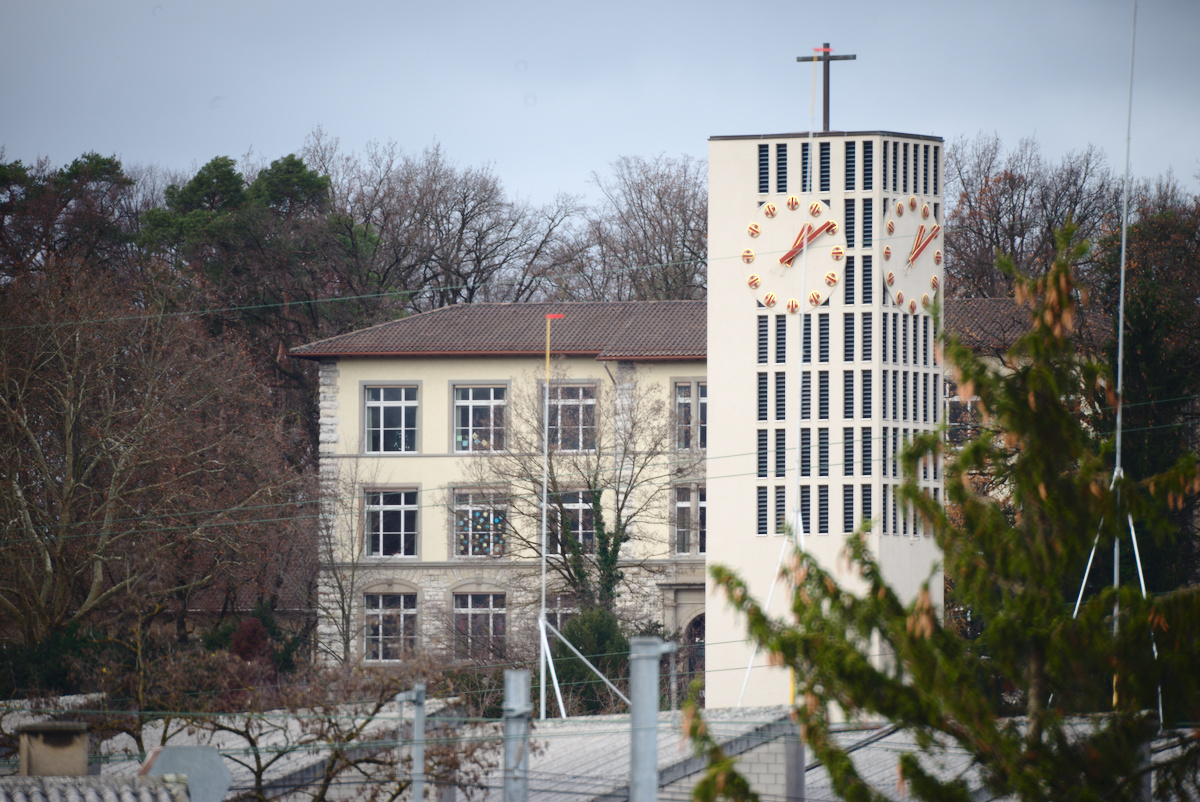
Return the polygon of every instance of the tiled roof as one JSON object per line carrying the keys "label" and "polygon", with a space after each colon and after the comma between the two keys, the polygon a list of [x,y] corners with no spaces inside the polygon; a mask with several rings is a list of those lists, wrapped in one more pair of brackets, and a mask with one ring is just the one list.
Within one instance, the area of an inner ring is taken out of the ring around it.
{"label": "tiled roof", "polygon": [[9,776],[0,779],[0,802],[186,802],[189,798],[186,784],[179,778],[166,776],[148,777],[40,777]]}
{"label": "tiled roof", "polygon": [[[1030,309],[1009,298],[981,298],[959,299],[950,298],[945,301],[944,321],[947,332],[955,336],[966,346],[974,350],[998,354],[1010,348],[1018,338],[1031,329]],[[1085,308],[1076,310],[1076,343],[1084,352],[1099,353],[1099,349],[1112,338],[1112,320],[1095,309]]]}
{"label": "tiled roof", "polygon": [[659,301],[647,302],[473,304],[453,305],[294,348],[290,354],[298,358],[318,358],[334,356],[419,356],[516,355],[543,354],[545,346],[545,315],[563,314],[564,318],[553,323],[551,347],[554,354],[590,355],[602,360],[656,360],[703,359],[706,355],[706,301]]}

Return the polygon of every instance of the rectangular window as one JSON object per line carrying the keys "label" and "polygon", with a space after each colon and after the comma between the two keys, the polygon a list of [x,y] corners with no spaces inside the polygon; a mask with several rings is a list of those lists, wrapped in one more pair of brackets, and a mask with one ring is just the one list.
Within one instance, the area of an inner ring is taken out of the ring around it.
{"label": "rectangular window", "polygon": [[926,373],[922,375],[923,416],[922,414],[922,421],[929,424],[929,410],[930,406],[929,401],[930,391],[930,374]]}
{"label": "rectangular window", "polygon": [[801,181],[802,185],[801,189],[801,193],[811,193],[810,162],[809,145],[806,143],[801,143]]}
{"label": "rectangular window", "polygon": [[863,173],[863,190],[873,190],[873,142],[869,141],[863,141]]}
{"label": "rectangular window", "polygon": [[918,420],[918,408],[919,408],[921,373],[914,371],[912,374],[912,414],[911,419],[915,424]]}
{"label": "rectangular window", "polygon": [[550,507],[547,521],[549,532],[548,551],[554,554],[570,553],[564,551],[564,546],[571,543],[578,543],[583,553],[593,553],[595,549],[595,522],[593,506],[593,496],[591,491],[572,491],[551,494],[549,501]]}
{"label": "rectangular window", "polygon": [[569,620],[579,613],[579,606],[577,598],[572,593],[548,593],[546,615],[548,623],[561,632]]}
{"label": "rectangular window", "polygon": [[856,149],[856,143],[853,141],[846,141],[845,146],[845,191],[854,191],[856,187],[855,165]]}
{"label": "rectangular window", "polygon": [[786,429],[777,429],[775,432],[775,477],[780,478],[786,475]]}
{"label": "rectangular window", "polygon": [[802,316],[802,354],[801,361],[807,363],[812,361],[811,342],[812,315],[806,312]]}
{"label": "rectangular window", "polygon": [[861,202],[862,212],[861,236],[862,242],[862,247],[867,248],[872,247],[873,243],[873,201],[869,198],[863,198]]}
{"label": "rectangular window", "polygon": [[892,452],[891,465],[893,478],[898,478],[899,474],[900,433],[900,429],[893,427],[892,432]]}
{"label": "rectangular window", "polygon": [[[882,182],[884,191],[886,191],[888,183],[888,174],[889,152],[888,143],[885,139],[882,144]],[[886,201],[884,205],[886,207]]]}
{"label": "rectangular window", "polygon": [[830,448],[829,431],[826,427],[817,429],[818,439],[817,454],[818,468],[818,476],[824,477],[829,476],[830,460]]}
{"label": "rectangular window", "polygon": [[775,362],[781,364],[786,362],[787,326],[787,315],[780,314],[775,316]]}
{"label": "rectangular window", "polygon": [[888,385],[889,371],[883,369],[882,373],[881,394],[881,416],[884,420],[888,418]]}
{"label": "rectangular window", "polygon": [[479,660],[503,659],[505,652],[506,618],[505,594],[501,593],[455,593],[453,597],[454,618],[456,633],[455,653],[457,657]]}
{"label": "rectangular window", "polygon": [[853,312],[843,313],[843,340],[844,352],[843,357],[845,362],[853,362],[855,359],[855,333],[856,317]]}
{"label": "rectangular window", "polygon": [[885,312],[882,316],[882,351],[881,358],[883,362],[889,362],[889,351],[888,347],[889,341],[889,314]]}
{"label": "rectangular window", "polygon": [[862,385],[860,393],[862,406],[861,417],[868,419],[872,417],[872,371],[868,369],[861,372],[861,381]]}
{"label": "rectangular window", "polygon": [[904,142],[902,151],[903,155],[902,182],[903,190],[904,194],[909,192],[908,184],[909,172],[908,155],[909,157],[909,144]]}
{"label": "rectangular window", "polygon": [[844,284],[844,303],[852,306],[855,302],[855,282],[856,278],[855,269],[855,256],[847,256],[843,282]]}
{"label": "rectangular window", "polygon": [[863,304],[871,304],[871,289],[873,285],[873,278],[872,271],[873,257],[869,255],[861,256],[861,300]]}
{"label": "rectangular window", "polygon": [[873,317],[870,312],[865,312],[861,314],[861,359],[869,362],[872,358],[872,331]]}
{"label": "rectangular window", "polygon": [[769,320],[766,315],[760,315],[757,319],[757,363],[766,365],[769,361],[769,343],[768,334]]}
{"label": "rectangular window", "polygon": [[775,420],[786,420],[786,373],[781,371],[775,374]]}
{"label": "rectangular window", "polygon": [[768,448],[768,432],[765,430],[757,430],[757,477],[764,478],[768,476],[768,467],[769,463]]}
{"label": "rectangular window", "polygon": [[843,225],[846,238],[847,247],[851,248],[855,248],[855,209],[857,201],[851,198],[846,198],[844,201],[844,220]]}
{"label": "rectangular window", "polygon": [[889,427],[882,427],[881,450],[881,460],[882,466],[881,475],[886,478],[889,474],[889,467],[890,463],[887,457],[889,437]]}
{"label": "rectangular window", "polygon": [[693,410],[692,385],[689,381],[675,384],[676,448],[681,449],[691,449],[693,440]]}
{"label": "rectangular window", "polygon": [[818,526],[817,533],[823,535],[829,534],[829,487],[826,485],[821,485],[817,487],[818,493]]}
{"label": "rectangular window", "polygon": [[919,147],[915,142],[912,146],[912,189],[913,193],[918,193],[918,167]]}
{"label": "rectangular window", "polygon": [[677,554],[690,554],[693,537],[692,532],[692,489],[688,486],[680,486],[676,488],[675,509],[675,550]]}
{"label": "rectangular window", "polygon": [[892,142],[892,192],[899,192],[898,177],[899,147],[899,142]]}
{"label": "rectangular window", "polygon": [[850,535],[854,530],[854,485],[843,485],[843,532]]}
{"label": "rectangular window", "polygon": [[706,382],[700,382],[697,386],[699,409],[698,436],[699,448],[706,449],[707,433],[707,386]]}
{"label": "rectangular window", "polygon": [[455,547],[457,556],[472,556],[499,557],[504,555],[506,542],[506,509],[502,496],[491,492],[467,491],[456,491],[454,495]]}
{"label": "rectangular window", "polygon": [[776,192],[782,194],[787,193],[787,144],[776,144]]}
{"label": "rectangular window", "polygon": [[818,418],[822,420],[828,420],[830,412],[830,396],[829,375],[829,371],[818,371]]}
{"label": "rectangular window", "polygon": [[506,387],[456,387],[454,392],[455,402],[455,452],[498,451],[505,449],[505,419]]}
{"label": "rectangular window", "polygon": [[418,517],[417,490],[385,492],[368,492],[365,499],[365,529],[368,555],[373,556],[417,556]]}
{"label": "rectangular window", "polygon": [[929,195],[929,171],[930,145],[923,145],[923,194]]}
{"label": "rectangular window", "polygon": [[890,519],[888,515],[889,501],[889,486],[885,483],[882,487],[882,530],[884,535],[889,534],[891,530]]}
{"label": "rectangular window", "polygon": [[903,364],[909,364],[909,329],[908,318],[906,317],[901,319],[902,346],[901,351],[901,359]]}
{"label": "rectangular window", "polygon": [[818,316],[818,361],[821,363],[828,363],[830,358],[830,322],[828,313],[820,313]]}
{"label": "rectangular window", "polygon": [[899,337],[898,338],[899,321],[899,317],[898,313],[892,313],[892,363],[899,363],[898,349]]}
{"label": "rectangular window", "polygon": [[417,631],[417,594],[364,594],[364,660],[392,661],[401,660],[415,651]]}
{"label": "rectangular window", "polygon": [[807,484],[800,488],[800,512],[801,524],[804,534],[808,535],[812,534],[810,512],[810,488]]}
{"label": "rectangular window", "polygon": [[368,453],[413,452],[417,451],[417,387],[367,387],[366,392],[366,449]]}
{"label": "rectangular window", "polygon": [[820,142],[819,147],[820,171],[820,191],[825,192],[830,191],[830,175],[831,171],[830,156],[830,142]]}
{"label": "rectangular window", "polygon": [[[932,170],[933,174],[933,194],[935,195],[939,194],[939,146],[935,145],[933,148],[933,166]],[[937,216],[935,211],[935,213],[935,219]]]}
{"label": "rectangular window", "polygon": [[550,389],[548,427],[550,447],[557,450],[574,451],[594,450],[596,440],[596,387],[592,385],[552,385]]}
{"label": "rectangular window", "polygon": [[770,165],[769,158],[769,145],[765,144],[758,144],[758,193],[763,194],[768,193],[770,189],[769,174]]}
{"label": "rectangular window", "polygon": [[843,417],[850,419],[854,417],[854,403],[855,399],[854,388],[854,370],[847,370],[843,372]]}
{"label": "rectangular window", "polygon": [[693,543],[697,545],[697,553],[704,554],[706,547],[706,490],[704,486],[678,486],[676,490],[675,511],[676,553],[690,555]]}
{"label": "rectangular window", "polygon": [[757,534],[760,536],[765,536],[769,534],[768,488],[764,487],[756,487],[757,501]]}
{"label": "rectangular window", "polygon": [[811,416],[811,373],[804,372],[801,377],[801,408],[800,412],[801,419],[809,419]]}
{"label": "rectangular window", "polygon": [[893,485],[890,490],[891,495],[892,517],[892,531],[895,536],[900,534],[898,522],[899,517],[898,512],[898,507],[896,493],[896,487]]}
{"label": "rectangular window", "polygon": [[906,421],[909,419],[909,387],[908,382],[909,374],[904,370],[901,381],[902,385],[901,408],[901,420]]}
{"label": "rectangular window", "polygon": [[811,430],[803,427],[800,431],[800,473],[802,477],[807,477],[811,475]]}
{"label": "rectangular window", "polygon": [[769,404],[768,395],[769,389],[768,378],[768,374],[764,372],[757,373],[757,420],[762,421],[768,420]]}
{"label": "rectangular window", "polygon": [[775,530],[777,534],[784,534],[786,531],[786,494],[784,486],[776,486],[775,491]]}
{"label": "rectangular window", "polygon": [[922,336],[922,344],[923,356],[922,363],[925,367],[929,365],[929,353],[931,349],[931,344],[929,336],[929,317],[924,317],[922,325],[923,329]]}
{"label": "rectangular window", "polygon": [[870,427],[863,427],[861,431],[861,464],[862,466],[861,475],[866,476],[872,475],[872,440]]}
{"label": "rectangular window", "polygon": [[854,446],[855,442],[854,429],[849,427],[843,428],[843,475],[852,477],[855,473],[854,468]]}
{"label": "rectangular window", "polygon": [[868,484],[861,485],[861,508],[862,520],[864,523],[868,521],[872,518],[872,487]]}

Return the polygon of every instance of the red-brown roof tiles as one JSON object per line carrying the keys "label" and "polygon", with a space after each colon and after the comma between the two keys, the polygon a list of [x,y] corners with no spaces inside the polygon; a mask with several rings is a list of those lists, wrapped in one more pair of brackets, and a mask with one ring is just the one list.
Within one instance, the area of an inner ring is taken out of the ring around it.
{"label": "red-brown roof tiles", "polygon": [[706,303],[702,301],[476,304],[449,306],[294,348],[290,355],[301,358],[319,358],[339,356],[414,356],[517,355],[542,354],[545,347],[545,317],[548,313],[565,315],[552,323],[552,349],[555,354],[591,355],[600,360],[663,360],[704,359],[706,355]]}

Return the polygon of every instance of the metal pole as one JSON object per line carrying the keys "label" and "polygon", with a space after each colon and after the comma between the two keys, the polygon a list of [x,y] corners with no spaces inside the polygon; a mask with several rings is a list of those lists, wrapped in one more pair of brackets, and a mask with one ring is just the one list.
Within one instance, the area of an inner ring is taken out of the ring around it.
{"label": "metal pole", "polygon": [[657,761],[657,732],[659,697],[659,660],[662,655],[674,651],[676,647],[674,643],[665,643],[657,637],[635,637],[630,639],[631,732],[630,792],[628,802],[656,802],[658,782]]}
{"label": "metal pole", "polygon": [[504,725],[503,802],[527,802],[528,792],[530,715],[532,708],[530,702],[530,672],[525,669],[509,669],[504,671]]}
{"label": "metal pole", "polygon": [[426,718],[425,695],[426,687],[424,683],[416,683],[413,688],[414,715],[412,757],[412,799],[416,802],[421,802],[424,798],[425,766],[425,724]]}
{"label": "metal pole", "polygon": [[[545,314],[545,377],[543,395],[543,466],[541,508],[541,585],[539,616],[539,628],[545,623],[546,606],[547,542],[548,472],[549,458],[548,435],[550,367],[550,343],[551,321],[562,319],[564,314]],[[539,678],[540,720],[546,720],[546,696],[545,673],[549,657],[547,640],[543,628],[539,658]]]}

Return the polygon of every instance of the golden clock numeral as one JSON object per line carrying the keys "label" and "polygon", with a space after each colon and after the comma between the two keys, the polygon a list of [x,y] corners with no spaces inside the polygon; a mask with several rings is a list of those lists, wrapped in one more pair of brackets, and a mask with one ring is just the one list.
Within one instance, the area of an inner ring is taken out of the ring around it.
{"label": "golden clock numeral", "polygon": [[758,237],[761,233],[761,227],[756,223],[751,223],[747,228],[749,235],[754,238]]}
{"label": "golden clock numeral", "polygon": [[930,285],[932,290],[937,291],[939,287],[939,278],[935,275],[931,277]]}
{"label": "golden clock numeral", "polygon": [[819,217],[821,213],[821,203],[813,201],[808,207],[810,215],[814,217]]}
{"label": "golden clock numeral", "polygon": [[836,261],[840,261],[844,257],[844,252],[842,248],[836,246],[832,249],[831,254],[832,258]]}
{"label": "golden clock numeral", "polygon": [[891,251],[890,247],[885,246],[883,253],[884,260],[890,260],[891,255]]}
{"label": "golden clock numeral", "polygon": [[753,262],[755,258],[755,254],[753,250],[749,249],[745,249],[741,255],[742,260],[747,264],[749,264]]}
{"label": "golden clock numeral", "polygon": [[936,265],[941,265],[942,261],[942,253],[940,250],[936,250],[934,254],[934,260]]}
{"label": "golden clock numeral", "polygon": [[904,299],[904,295],[902,291],[896,293],[896,303],[901,306],[903,306]]}
{"label": "golden clock numeral", "polygon": [[922,218],[928,218],[930,213],[928,204],[924,204],[922,207]]}
{"label": "golden clock numeral", "polygon": [[904,212],[904,206],[903,202],[897,202],[895,208],[895,213],[897,217],[903,216]]}
{"label": "golden clock numeral", "polygon": [[887,234],[891,235],[894,234],[895,228],[894,221],[888,220],[886,227]]}
{"label": "golden clock numeral", "polygon": [[895,280],[895,276],[894,272],[888,272],[886,276],[886,282],[889,287],[894,285]]}
{"label": "golden clock numeral", "polygon": [[821,302],[822,297],[820,293],[814,290],[808,297],[809,302],[811,306],[819,306]]}
{"label": "golden clock numeral", "polygon": [[799,302],[794,298],[788,300],[786,306],[787,311],[794,314],[798,311],[799,307]]}
{"label": "golden clock numeral", "polygon": [[914,196],[910,196],[908,203],[910,210],[915,211],[917,206],[917,200]]}
{"label": "golden clock numeral", "polygon": [[764,215],[768,218],[774,218],[777,213],[777,208],[775,204],[771,203],[767,203],[764,207]]}
{"label": "golden clock numeral", "polygon": [[911,300],[909,303],[909,308],[910,314],[915,314],[917,308],[917,304],[916,300]]}
{"label": "golden clock numeral", "polygon": [[786,205],[789,210],[794,211],[800,206],[800,202],[797,196],[793,195],[789,195],[786,201]]}
{"label": "golden clock numeral", "polygon": [[751,274],[747,281],[748,286],[752,289],[757,289],[761,284],[761,278],[756,274]]}
{"label": "golden clock numeral", "polygon": [[832,287],[836,286],[839,280],[838,274],[834,271],[828,271],[825,275],[824,279],[827,286]]}
{"label": "golden clock numeral", "polygon": [[775,293],[768,292],[764,297],[763,302],[766,307],[774,307],[777,302],[777,297]]}
{"label": "golden clock numeral", "polygon": [[923,294],[921,300],[922,307],[928,308],[930,301],[929,294]]}

